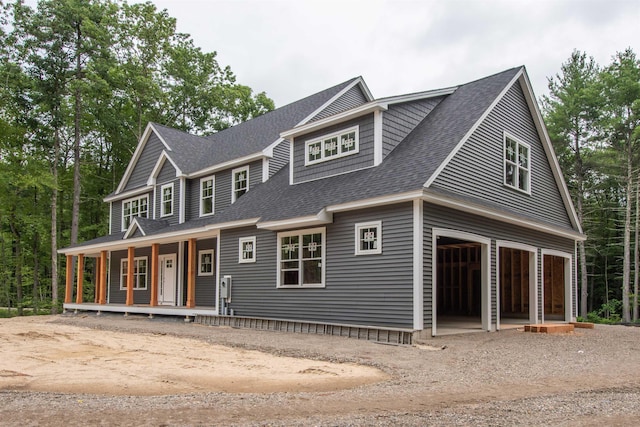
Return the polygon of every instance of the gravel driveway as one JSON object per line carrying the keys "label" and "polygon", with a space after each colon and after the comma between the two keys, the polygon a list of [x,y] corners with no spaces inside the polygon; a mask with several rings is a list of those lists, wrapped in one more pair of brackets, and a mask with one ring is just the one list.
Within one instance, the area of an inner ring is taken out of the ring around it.
{"label": "gravel driveway", "polygon": [[203,326],[162,318],[81,315],[59,317],[54,322],[132,334],[141,332],[190,337],[205,342],[281,355],[341,363],[348,362],[376,367],[389,375],[390,380],[346,390],[325,392],[229,393],[196,393],[161,396],[110,396],[14,391],[0,391],[0,425],[98,425],[181,426],[185,425],[292,426],[444,425],[467,426],[561,425],[565,426],[640,425],[640,328],[617,326],[598,326],[593,330],[578,330],[571,334],[552,335],[525,333],[520,330],[447,336],[430,340],[419,346],[392,346],[339,337],[321,336]]}

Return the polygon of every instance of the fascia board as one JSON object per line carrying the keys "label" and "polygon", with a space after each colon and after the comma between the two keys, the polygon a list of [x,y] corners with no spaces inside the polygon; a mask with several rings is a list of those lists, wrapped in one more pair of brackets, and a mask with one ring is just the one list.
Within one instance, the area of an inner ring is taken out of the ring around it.
{"label": "fascia board", "polygon": [[189,179],[201,177],[208,175],[227,169],[234,167],[241,166],[247,163],[262,159],[267,157],[263,151],[262,151],[245,156],[234,159],[223,163],[217,164],[201,170],[184,175]]}
{"label": "fascia board", "polygon": [[116,194],[108,196],[103,199],[104,202],[111,202],[126,199],[141,194],[149,192],[153,190],[153,185],[147,185],[147,186],[132,190],[124,193]]}
{"label": "fascia board", "polygon": [[409,94],[389,97],[378,99],[378,102],[383,102],[389,105],[431,98],[449,95],[455,92],[458,88],[458,86],[452,87]]}
{"label": "fascia board", "polygon": [[582,227],[578,219],[577,214],[564,178],[556,155],[551,142],[539,108],[535,98],[531,84],[525,69],[520,80],[527,103],[532,114],[534,123],[546,154],[547,158],[551,160],[551,169],[562,198],[569,215],[570,220],[575,228],[581,233],[583,233]]}
{"label": "fascia board", "polygon": [[489,106],[481,116],[467,132],[445,159],[438,167],[425,183],[423,187],[428,188],[434,182],[443,170],[471,136],[483,122],[512,86],[520,77],[524,71],[522,67]]}
{"label": "fascia board", "polygon": [[277,231],[296,228],[317,226],[321,225],[325,225],[333,222],[333,215],[324,209],[317,214],[308,216],[287,219],[284,220],[259,222],[256,228]]}
{"label": "fascia board", "polygon": [[316,121],[299,126],[281,133],[280,136],[285,139],[294,138],[300,135],[311,132],[318,129],[350,120],[377,111],[383,111],[388,109],[386,104],[373,101],[350,110]]}
{"label": "fascia board", "polygon": [[577,241],[583,241],[587,238],[584,234],[573,231],[569,231],[548,225],[525,219],[521,217],[474,204],[466,200],[458,200],[448,197],[427,192],[425,192],[422,199],[426,202],[455,209],[494,220],[519,226]]}
{"label": "fascia board", "polygon": [[347,211],[367,208],[392,204],[411,201],[422,196],[423,194],[423,190],[416,190],[407,192],[366,199],[350,202],[328,206],[325,210],[330,213]]}
{"label": "fascia board", "polygon": [[127,183],[134,168],[137,163],[145,145],[146,145],[151,134],[153,131],[168,151],[172,151],[169,146],[160,134],[154,127],[152,123],[148,123],[130,161],[120,182],[116,190],[116,194],[122,192]]}
{"label": "fascia board", "polygon": [[135,217],[129,227],[125,233],[123,237],[123,239],[127,239],[134,234],[136,229],[139,229],[142,235],[146,237],[146,234],[144,230],[140,225],[137,220]]}

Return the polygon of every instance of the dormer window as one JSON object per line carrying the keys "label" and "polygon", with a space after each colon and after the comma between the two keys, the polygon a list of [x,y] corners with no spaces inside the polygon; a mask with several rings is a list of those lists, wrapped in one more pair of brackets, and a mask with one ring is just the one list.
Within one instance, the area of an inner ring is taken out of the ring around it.
{"label": "dormer window", "polygon": [[309,165],[334,159],[349,155],[358,153],[359,149],[358,139],[359,135],[359,129],[356,125],[355,127],[350,128],[329,134],[305,142],[305,165]]}

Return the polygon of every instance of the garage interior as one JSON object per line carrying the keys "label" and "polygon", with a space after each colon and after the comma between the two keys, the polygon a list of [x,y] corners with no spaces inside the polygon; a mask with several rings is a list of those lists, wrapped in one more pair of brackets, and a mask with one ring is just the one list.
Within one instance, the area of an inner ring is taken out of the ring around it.
{"label": "garage interior", "polygon": [[444,237],[439,237],[437,245],[437,322],[439,335],[447,329],[473,329],[482,330],[481,316],[482,312],[481,308],[482,292],[481,244],[467,241]]}
{"label": "garage interior", "polygon": [[499,251],[500,297],[500,319],[502,323],[519,323],[516,321],[528,322],[530,318],[530,252],[523,250],[504,247],[501,247]]}
{"label": "garage interior", "polygon": [[545,321],[550,320],[565,320],[565,258],[558,256],[548,255],[544,255],[544,300],[543,304],[544,310],[544,317]]}

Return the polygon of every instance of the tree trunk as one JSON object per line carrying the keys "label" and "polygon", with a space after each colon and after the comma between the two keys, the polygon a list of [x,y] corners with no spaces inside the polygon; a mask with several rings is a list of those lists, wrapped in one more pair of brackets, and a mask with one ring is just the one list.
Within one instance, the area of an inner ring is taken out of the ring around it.
{"label": "tree trunk", "polygon": [[[583,173],[583,165],[580,148],[580,132],[576,132],[574,141],[575,147],[575,155],[577,190],[577,211],[576,213],[581,227],[583,223],[584,178]],[[588,309],[587,305],[588,299],[588,280],[586,260],[586,252],[584,242],[578,242],[578,250],[580,270],[580,315],[586,318],[588,313]]]}
{"label": "tree trunk", "polygon": [[23,309],[22,268],[22,258],[21,235],[19,230],[15,222],[15,214],[12,214],[10,221],[10,226],[13,237],[13,252],[15,260],[14,271],[14,275],[16,286],[16,303],[18,316],[23,316]]}
{"label": "tree trunk", "polygon": [[634,234],[635,232],[634,253],[634,284],[633,307],[633,320],[638,321],[638,289],[640,272],[639,253],[640,232],[639,228],[640,224],[640,173],[636,184],[635,207],[636,208],[635,215],[635,227]]}
{"label": "tree trunk", "polygon": [[33,310],[34,314],[39,314],[39,285],[40,287],[39,278],[39,243],[39,233],[36,232],[34,236],[33,247],[34,264],[33,267],[33,286],[32,290]]}
{"label": "tree trunk", "polygon": [[632,188],[633,183],[632,179],[633,175],[632,164],[632,145],[630,139],[627,142],[627,175],[625,216],[624,235],[623,246],[624,244],[623,271],[622,296],[623,309],[622,318],[623,322],[630,322],[630,303],[629,299],[630,283],[630,242],[632,202],[632,197],[633,193]]}
{"label": "tree trunk", "polygon": [[[74,116],[74,150],[73,148],[74,160],[73,189],[72,216],[70,238],[71,245],[78,243],[79,227],[79,216],[80,194],[81,190],[80,183],[80,161],[81,139],[80,126],[82,105],[81,98],[81,91],[79,83],[82,76],[81,53],[82,35],[80,27],[80,22],[76,22],[76,48],[75,57],[76,63],[75,78],[76,86],[74,92],[75,103]],[[76,261],[76,257],[72,257],[72,271],[75,270]]]}
{"label": "tree trunk", "polygon": [[54,129],[54,154],[52,171],[53,181],[53,187],[51,199],[51,289],[52,293],[51,310],[51,314],[58,314],[58,265],[57,242],[57,217],[58,183],[58,163],[60,148],[59,128]]}

